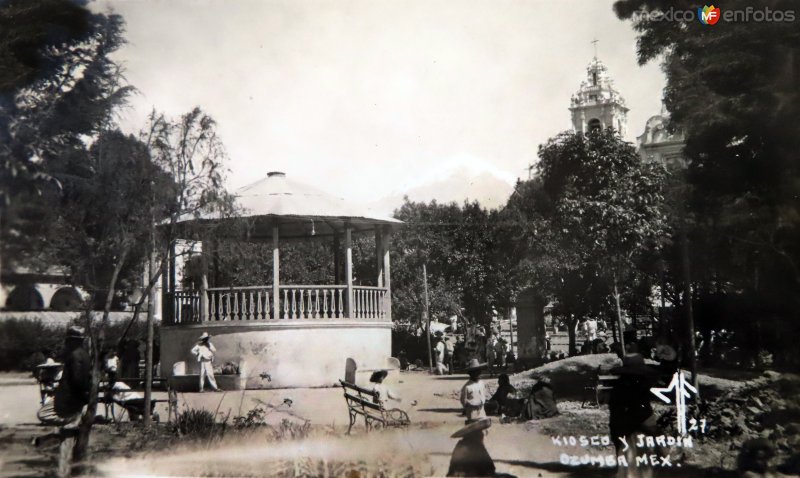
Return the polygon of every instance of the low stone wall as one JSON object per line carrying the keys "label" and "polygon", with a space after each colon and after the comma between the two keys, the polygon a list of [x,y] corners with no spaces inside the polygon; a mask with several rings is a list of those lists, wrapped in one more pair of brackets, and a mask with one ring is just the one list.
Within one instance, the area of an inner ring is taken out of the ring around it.
{"label": "low stone wall", "polygon": [[[199,366],[191,351],[202,332],[208,332],[217,351],[214,367],[219,367],[229,362],[238,365],[249,389],[335,386],[344,377],[346,358],[354,358],[359,370],[381,368],[391,354],[391,321],[343,320],[266,321],[226,323],[185,324],[174,326],[161,326],[161,376],[168,377],[172,375],[174,363],[185,362],[185,374],[199,374]],[[270,375],[270,381],[261,375]]]}

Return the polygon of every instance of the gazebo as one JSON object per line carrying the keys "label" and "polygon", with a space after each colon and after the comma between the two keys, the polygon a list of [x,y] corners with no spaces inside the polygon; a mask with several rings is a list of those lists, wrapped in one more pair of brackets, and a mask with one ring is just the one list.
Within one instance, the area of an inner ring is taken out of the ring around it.
{"label": "gazebo", "polygon": [[[202,241],[202,278],[198,287],[187,289],[176,283],[176,255],[173,248],[167,273],[162,274],[162,317],[160,358],[162,376],[172,376],[174,364],[185,362],[186,374],[198,374],[199,366],[190,351],[202,332],[208,332],[217,350],[215,365],[230,363],[238,365],[240,386],[259,388],[332,386],[343,376],[346,358],[353,358],[360,369],[376,368],[386,363],[391,353],[391,282],[389,249],[392,230],[402,223],[396,219],[378,214],[288,178],[282,172],[269,172],[266,177],[236,191],[237,204],[241,210],[234,218],[205,217],[183,221],[179,225],[185,237]],[[218,239],[241,233],[233,224],[246,220],[246,234],[249,241],[270,241],[272,245],[272,283],[234,287],[209,287],[207,256],[211,255]],[[280,253],[282,240],[309,240],[313,237],[333,241],[334,251],[340,250],[342,240],[344,257],[334,252],[335,283],[327,285],[285,284],[281,282]],[[374,285],[353,285],[352,235],[374,233],[377,269]],[[340,273],[343,258],[343,277]]]}

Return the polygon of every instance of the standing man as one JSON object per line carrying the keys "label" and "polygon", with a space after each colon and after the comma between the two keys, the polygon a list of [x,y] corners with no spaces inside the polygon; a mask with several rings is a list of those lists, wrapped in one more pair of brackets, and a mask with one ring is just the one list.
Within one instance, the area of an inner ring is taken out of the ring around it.
{"label": "standing man", "polygon": [[447,367],[448,374],[452,375],[454,369],[454,365],[455,345],[448,335],[444,337],[445,353],[445,363]]}
{"label": "standing man", "polygon": [[496,355],[497,339],[492,331],[490,329],[486,342],[485,351],[486,349],[486,359],[489,369],[490,374],[493,372],[496,360]]}
{"label": "standing man", "polygon": [[89,399],[91,384],[91,359],[84,345],[84,328],[73,326],[68,329],[65,341],[64,360],[64,367],[62,377],[56,389],[54,399],[54,411],[57,418],[52,421],[68,428],[77,426],[85,406],[89,403]]}
{"label": "standing man", "polygon": [[507,343],[504,337],[499,337],[495,345],[495,349],[496,361],[501,369],[505,369],[506,365]]}
{"label": "standing man", "polygon": [[436,339],[436,343],[434,347],[435,360],[436,366],[436,375],[444,375],[446,371],[445,361],[446,347],[442,339],[443,333],[440,331],[435,333]]}
{"label": "standing man", "polygon": [[205,331],[200,337],[197,344],[193,347],[191,352],[196,356],[200,366],[199,391],[204,393],[204,387],[206,376],[212,389],[216,392],[222,391],[218,387],[215,378],[213,368],[213,359],[217,349],[210,342],[210,335]]}
{"label": "standing man", "polygon": [[478,419],[486,417],[484,405],[488,397],[485,385],[481,380],[481,373],[487,367],[487,363],[481,363],[476,359],[471,359],[467,366],[466,371],[469,375],[469,379],[464,385],[461,390],[460,401],[463,407],[464,413],[467,419],[468,424]]}

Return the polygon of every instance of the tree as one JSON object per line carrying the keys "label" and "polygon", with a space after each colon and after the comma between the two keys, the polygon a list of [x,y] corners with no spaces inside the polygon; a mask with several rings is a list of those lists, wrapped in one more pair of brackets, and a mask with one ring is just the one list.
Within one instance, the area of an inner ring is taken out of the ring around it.
{"label": "tree", "polygon": [[124,43],[122,36],[123,24],[120,16],[92,14],[85,8],[67,0],[7,1],[0,10],[0,134],[0,170],[3,256],[23,264],[49,263],[47,254],[42,261],[29,251],[51,251],[50,241],[54,236],[47,226],[53,222],[48,202],[59,193],[59,184],[51,172],[65,157],[85,155],[88,143],[110,124],[115,108],[123,103],[133,89],[122,82],[121,69],[108,56]]}
{"label": "tree", "polygon": [[[153,332],[155,287],[168,257],[174,253],[174,244],[179,235],[179,222],[191,218],[198,218],[205,214],[225,218],[234,212],[234,198],[228,194],[224,186],[224,163],[227,157],[224,147],[217,133],[215,120],[196,106],[193,110],[173,121],[154,111],[150,113],[148,125],[142,130],[140,137],[155,165],[169,177],[170,181],[156,197],[162,197],[153,207],[159,206],[164,210],[151,209],[149,252],[150,257],[145,291],[149,294],[147,328],[144,423],[147,427],[150,423],[153,360]],[[162,225],[156,230],[157,223]]]}
{"label": "tree", "polygon": [[[94,14],[73,2],[53,0],[7,1],[0,10],[0,61],[3,67],[0,76],[0,181],[3,185],[2,210],[3,253],[22,263],[34,262],[36,256],[53,259],[48,253],[70,252],[58,260],[77,274],[73,282],[95,283],[105,266],[112,265],[108,281],[112,284],[105,304],[109,304],[126,255],[103,255],[109,250],[100,245],[87,261],[75,260],[78,256],[62,246],[66,244],[90,245],[102,221],[114,215],[107,216],[91,225],[77,223],[68,224],[66,211],[80,216],[79,210],[72,206],[94,204],[71,200],[83,196],[89,183],[100,189],[106,185],[92,182],[104,174],[105,154],[96,149],[89,151],[89,145],[111,127],[114,109],[123,103],[132,89],[121,81],[121,70],[108,56],[122,44],[122,21],[119,16]],[[87,415],[82,420],[80,433],[73,450],[73,460],[81,465],[86,453],[92,418]],[[94,360],[93,377],[94,403],[98,373],[97,339],[93,335],[90,314],[86,313]],[[88,167],[72,172],[66,165],[79,163]],[[67,195],[60,195],[64,178],[70,183]],[[93,263],[102,254],[104,261]]]}
{"label": "tree", "polygon": [[604,307],[598,289],[613,297],[618,330],[623,331],[621,296],[624,290],[633,288],[628,282],[642,254],[656,246],[665,233],[664,217],[661,210],[663,174],[656,165],[643,163],[633,146],[620,139],[613,130],[583,134],[563,133],[540,147],[536,178],[522,191],[519,198],[511,198],[508,209],[530,220],[533,229],[527,259],[531,275],[557,298],[568,320],[571,349],[574,349],[574,327],[578,318],[586,312]]}
{"label": "tree", "polygon": [[[751,295],[766,307],[749,320],[758,322],[765,316],[775,317],[773,325],[787,332],[796,331],[800,309],[800,267],[800,165],[796,160],[800,139],[796,119],[800,110],[800,72],[796,60],[800,51],[800,35],[793,21],[751,21],[725,22],[722,28],[709,28],[698,22],[670,22],[657,19],[664,9],[661,3],[644,0],[622,0],[615,3],[615,10],[621,19],[630,20],[638,33],[638,55],[640,64],[660,59],[666,76],[665,103],[671,114],[671,128],[682,130],[686,134],[687,184],[683,209],[692,220],[685,225],[688,239],[694,272],[692,287],[700,297]],[[752,2],[736,0],[726,3],[725,10],[737,14],[769,9],[773,16],[792,10],[797,15],[796,1]],[[676,9],[696,9],[690,1],[671,2],[669,7]],[[780,346],[785,349],[796,350],[785,340]],[[711,59],[707,51],[716,51]],[[787,311],[787,297],[792,304]]]}
{"label": "tree", "polygon": [[138,272],[147,251],[145,246],[154,211],[170,199],[161,195],[168,190],[171,179],[153,163],[144,144],[117,131],[108,131],[100,134],[86,155],[72,155],[51,169],[53,177],[57,178],[63,186],[63,191],[54,207],[59,213],[53,229],[60,239],[52,245],[57,248],[61,264],[67,266],[73,282],[89,290],[102,290],[105,296],[102,319],[99,325],[93,324],[92,315],[87,309],[85,317],[90,339],[90,354],[93,362],[90,401],[82,420],[80,430],[73,452],[73,460],[80,468],[87,457],[88,442],[97,404],[97,393],[101,370],[100,357],[105,344],[105,336],[109,323],[109,314],[116,289],[124,271],[132,277]]}
{"label": "tree", "polygon": [[496,212],[487,211],[474,202],[460,206],[456,204],[420,203],[407,202],[395,213],[395,217],[406,222],[393,239],[395,256],[392,267],[393,301],[394,316],[401,320],[415,320],[424,308],[422,274],[422,265],[427,265],[431,317],[445,317],[459,314],[470,318],[479,324],[487,325],[492,316],[492,308],[501,305],[508,305],[509,295],[497,260],[500,256],[496,224],[499,217]]}

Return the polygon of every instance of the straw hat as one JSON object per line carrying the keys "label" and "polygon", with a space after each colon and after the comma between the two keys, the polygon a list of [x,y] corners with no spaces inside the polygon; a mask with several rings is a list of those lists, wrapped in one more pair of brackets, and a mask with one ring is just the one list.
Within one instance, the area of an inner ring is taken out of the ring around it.
{"label": "straw hat", "polygon": [[199,337],[198,341],[201,341],[206,340],[210,338],[209,334],[207,332],[203,332],[201,336]]}
{"label": "straw hat", "polygon": [[467,371],[480,370],[487,368],[488,364],[486,363],[481,363],[476,359],[474,358],[469,361],[465,370]]}
{"label": "straw hat", "polygon": [[380,380],[385,379],[388,375],[388,370],[384,369],[380,370],[378,370],[373,372],[370,377],[370,382],[376,383]]}
{"label": "straw hat", "polygon": [[472,433],[479,432],[489,428],[491,425],[491,418],[480,418],[468,424],[451,435],[451,438],[461,438]]}

